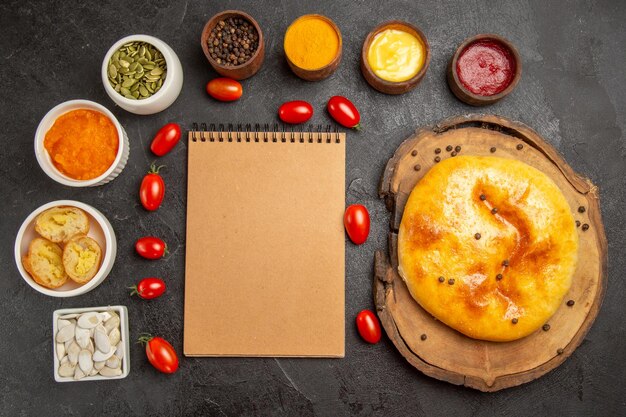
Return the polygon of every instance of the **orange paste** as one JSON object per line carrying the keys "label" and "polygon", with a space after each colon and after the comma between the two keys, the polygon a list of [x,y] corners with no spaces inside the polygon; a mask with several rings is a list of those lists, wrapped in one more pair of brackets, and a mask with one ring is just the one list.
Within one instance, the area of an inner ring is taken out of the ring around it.
{"label": "orange paste", "polygon": [[97,111],[82,109],[68,112],[57,118],[45,137],[44,146],[49,154],[54,165],[59,171],[71,178],[79,180],[87,180],[95,178],[101,175],[111,166],[115,159],[118,151],[119,139],[116,127],[107,116]]}

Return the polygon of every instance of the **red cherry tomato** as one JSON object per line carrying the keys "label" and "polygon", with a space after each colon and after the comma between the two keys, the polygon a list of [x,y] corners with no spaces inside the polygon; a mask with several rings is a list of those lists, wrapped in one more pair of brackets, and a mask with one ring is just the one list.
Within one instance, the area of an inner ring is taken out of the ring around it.
{"label": "red cherry tomato", "polygon": [[279,111],[279,117],[284,123],[293,124],[298,124],[303,123],[307,121],[312,117],[313,113],[313,107],[308,102],[304,101],[289,101],[291,102],[286,102],[280,106]]}
{"label": "red cherry tomato", "polygon": [[133,291],[131,292],[130,296],[137,294],[140,298],[148,300],[156,298],[160,296],[165,292],[166,288],[165,282],[158,278],[144,278],[135,286],[130,287]]}
{"label": "red cherry tomato", "polygon": [[206,86],[206,90],[209,95],[215,99],[220,101],[227,102],[238,100],[242,95],[243,91],[242,86],[238,81],[224,77],[216,78],[208,82]]}
{"label": "red cherry tomato", "polygon": [[356,204],[352,204],[346,210],[344,216],[344,225],[348,235],[354,244],[359,245],[364,243],[368,238],[370,227],[370,217],[367,208],[362,205]]}
{"label": "red cherry tomato", "polygon": [[144,258],[153,260],[162,258],[167,252],[167,246],[164,241],[156,237],[146,236],[148,237],[143,237],[137,240],[135,247],[137,253]]}
{"label": "red cherry tomato", "polygon": [[342,96],[334,96],[330,98],[327,106],[328,112],[335,121],[345,127],[360,130],[361,127],[360,122],[360,115],[357,109],[351,101]]}
{"label": "red cherry tomato", "polygon": [[181,130],[179,125],[175,123],[169,123],[165,125],[158,131],[153,140],[150,148],[153,153],[158,156],[162,156],[170,152],[180,139],[181,135]]}
{"label": "red cherry tomato", "polygon": [[149,361],[155,368],[161,372],[170,374],[176,372],[179,365],[179,361],[176,352],[170,343],[160,337],[154,337],[148,334],[145,334],[139,337],[139,342],[146,344],[146,355]]}
{"label": "red cherry tomato", "polygon": [[361,337],[368,343],[375,344],[379,342],[381,338],[381,329],[380,324],[377,317],[372,311],[368,310],[363,310],[357,315],[356,319],[356,323],[358,331]]}
{"label": "red cherry tomato", "polygon": [[140,199],[143,206],[146,210],[153,211],[158,209],[163,200],[165,192],[165,185],[163,180],[159,173],[159,171],[163,166],[156,167],[153,163],[148,173],[143,178],[140,188]]}

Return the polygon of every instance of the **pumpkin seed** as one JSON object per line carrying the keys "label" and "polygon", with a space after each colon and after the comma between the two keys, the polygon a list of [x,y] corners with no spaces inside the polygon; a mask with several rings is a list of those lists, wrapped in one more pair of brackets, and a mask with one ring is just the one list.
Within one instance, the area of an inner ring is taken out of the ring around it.
{"label": "pumpkin seed", "polygon": [[125,44],[112,54],[107,70],[108,74],[109,82],[113,89],[121,95],[130,99],[145,99],[156,93],[162,86],[167,74],[167,64],[162,53],[151,44],[143,42],[132,41]]}
{"label": "pumpkin seed", "polygon": [[123,83],[122,82],[122,87],[124,87],[128,88],[132,86],[136,82],[134,78],[126,78],[125,76],[125,79]]}

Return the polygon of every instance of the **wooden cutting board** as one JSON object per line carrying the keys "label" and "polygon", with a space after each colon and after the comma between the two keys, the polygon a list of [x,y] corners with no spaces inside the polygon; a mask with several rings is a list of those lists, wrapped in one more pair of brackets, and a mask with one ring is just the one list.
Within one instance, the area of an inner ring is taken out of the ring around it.
{"label": "wooden cutting board", "polygon": [[[483,391],[495,391],[532,381],[560,365],[579,346],[599,312],[606,286],[607,244],[600,211],[598,189],[587,179],[577,175],[553,147],[532,130],[524,125],[498,116],[468,115],[449,119],[435,126],[421,129],[402,143],[388,163],[381,179],[379,193],[391,213],[388,255],[381,251],[375,253],[375,275],[373,289],[375,305],[385,331],[396,347],[411,365],[429,376],[458,385],[462,385]],[[453,157],[453,152],[459,155],[495,156],[520,160],[540,170],[550,177],[561,189],[577,221],[579,237],[579,260],[571,288],[557,312],[548,322],[549,330],[541,329],[523,339],[501,343],[471,339],[441,323],[420,307],[411,296],[404,282],[398,274],[397,234],[406,202],[414,186],[436,162],[436,157],[442,159]],[[574,305],[568,307],[567,300],[574,300]]]}

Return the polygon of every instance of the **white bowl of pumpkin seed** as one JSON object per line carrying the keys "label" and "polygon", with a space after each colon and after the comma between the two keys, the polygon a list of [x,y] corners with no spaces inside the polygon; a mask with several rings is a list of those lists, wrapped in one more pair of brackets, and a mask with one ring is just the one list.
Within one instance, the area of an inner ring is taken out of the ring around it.
{"label": "white bowl of pumpkin seed", "polygon": [[170,106],[177,98],[182,88],[183,82],[183,72],[181,63],[175,52],[164,42],[152,36],[139,34],[125,37],[114,43],[105,56],[102,65],[102,80],[106,91],[110,98],[120,107],[134,114],[146,115],[160,112]]}

